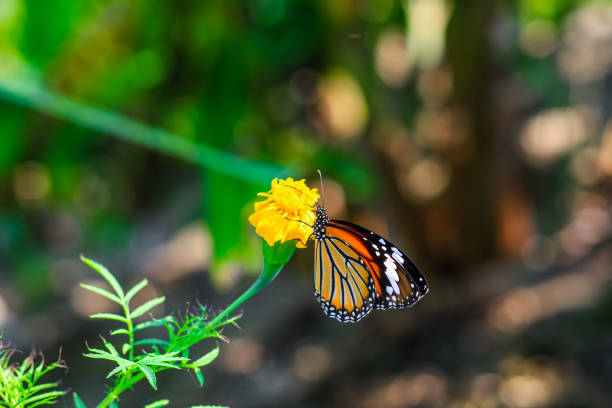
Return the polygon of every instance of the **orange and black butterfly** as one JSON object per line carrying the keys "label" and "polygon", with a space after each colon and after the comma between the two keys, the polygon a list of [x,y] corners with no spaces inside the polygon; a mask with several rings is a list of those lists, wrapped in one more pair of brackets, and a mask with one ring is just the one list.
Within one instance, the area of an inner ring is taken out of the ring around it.
{"label": "orange and black butterfly", "polygon": [[313,226],[315,245],[314,289],[315,295],[325,314],[342,322],[358,322],[373,309],[396,309],[407,308],[413,305],[427,293],[428,287],[426,280],[415,264],[391,243],[371,231],[349,222],[329,219],[325,207],[319,205],[316,209],[316,220]]}

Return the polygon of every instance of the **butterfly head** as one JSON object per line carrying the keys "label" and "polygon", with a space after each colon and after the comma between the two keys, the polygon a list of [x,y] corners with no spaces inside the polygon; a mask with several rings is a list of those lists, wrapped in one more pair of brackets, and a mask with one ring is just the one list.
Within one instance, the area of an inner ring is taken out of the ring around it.
{"label": "butterfly head", "polygon": [[316,209],[316,219],[313,228],[314,232],[313,233],[315,239],[321,239],[325,237],[326,229],[327,224],[329,224],[330,220],[326,212],[326,208],[320,205]]}

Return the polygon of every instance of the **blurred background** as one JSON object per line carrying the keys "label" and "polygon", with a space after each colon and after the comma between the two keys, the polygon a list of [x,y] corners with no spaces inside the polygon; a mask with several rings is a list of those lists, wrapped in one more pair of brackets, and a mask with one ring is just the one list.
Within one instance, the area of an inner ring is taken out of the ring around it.
{"label": "blurred background", "polygon": [[239,328],[227,327],[219,359],[205,371],[206,384],[201,390],[189,375],[163,372],[157,396],[143,383],[122,400],[122,406],[139,406],[165,396],[176,406],[214,403],[236,407],[609,407],[612,398],[612,3],[603,1],[301,0],[198,1],[0,0],[0,327],[4,337],[25,354],[34,346],[53,361],[61,347],[69,368],[61,384],[78,392],[89,405],[102,400],[104,376],[112,367],[84,359],[85,343],[95,346],[111,328],[86,317],[112,306],[79,288],[79,282],[95,282],[97,276],[77,260],[80,253],[107,265],[126,286],[146,277],[153,283],[143,296],[168,295],[165,309],[154,310],[157,317],[201,302],[218,312],[252,283],[261,265],[260,241],[246,220],[258,191],[266,191],[273,176],[306,177],[311,187],[318,187],[317,168],[322,170],[330,216],[357,222],[392,240],[415,260],[430,282],[430,293],[410,311],[376,311],[358,324],[341,324],[324,316],[312,293],[313,248],[299,250],[274,283],[245,304]]}

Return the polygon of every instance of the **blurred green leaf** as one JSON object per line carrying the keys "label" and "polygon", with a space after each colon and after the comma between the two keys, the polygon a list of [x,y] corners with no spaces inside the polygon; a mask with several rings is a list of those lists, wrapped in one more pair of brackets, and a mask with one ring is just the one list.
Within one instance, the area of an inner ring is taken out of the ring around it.
{"label": "blurred green leaf", "polygon": [[196,163],[203,167],[249,183],[261,183],[269,180],[275,176],[284,173],[284,169],[277,165],[247,160],[220,150],[205,146],[177,136],[162,129],[152,127],[117,114],[75,102],[67,98],[55,94],[31,84],[12,80],[0,79],[0,98],[15,104],[24,106],[57,116],[102,133],[107,133],[127,141],[168,154],[172,156]]}
{"label": "blurred green leaf", "polygon": [[0,132],[2,141],[0,147],[0,175],[5,172],[10,171],[12,168],[20,159],[22,151],[27,140],[23,135],[28,113],[24,110],[6,103],[0,103]]}
{"label": "blurred green leaf", "polygon": [[198,405],[196,406],[192,406],[188,408],[229,408],[228,406],[212,405]]}
{"label": "blurred green leaf", "polygon": [[83,401],[81,399],[76,392],[73,392],[73,400],[75,407],[76,408],[87,408]]}
{"label": "blurred green leaf", "polygon": [[197,367],[193,370],[197,381],[198,381],[199,386],[202,387],[204,386],[205,381],[204,377],[200,368]]}
{"label": "blurred green leaf", "polygon": [[211,272],[214,280],[222,278],[220,274],[224,271],[223,265],[231,260],[237,260],[249,253],[244,251],[246,238],[245,230],[247,226],[241,216],[247,204],[251,202],[258,191],[268,190],[271,179],[264,184],[256,186],[249,185],[218,173],[208,172],[204,181],[205,187],[206,219],[213,239],[214,268]]}
{"label": "blurred green leaf", "polygon": [[66,37],[70,34],[76,21],[86,12],[93,1],[89,0],[46,0],[42,2],[35,0],[23,0],[25,20],[21,42],[21,49],[29,61],[39,67],[45,67],[57,53]]}
{"label": "blurred green leaf", "polygon": [[159,400],[152,403],[146,405],[145,408],[157,408],[169,405],[170,401],[167,399],[162,399],[164,400]]}

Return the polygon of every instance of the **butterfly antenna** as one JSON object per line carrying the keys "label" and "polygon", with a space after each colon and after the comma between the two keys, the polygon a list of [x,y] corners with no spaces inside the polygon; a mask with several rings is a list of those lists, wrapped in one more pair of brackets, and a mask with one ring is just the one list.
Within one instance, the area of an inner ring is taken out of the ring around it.
{"label": "butterfly antenna", "polygon": [[293,222],[299,222],[309,227],[313,228],[314,226],[303,221],[298,219],[291,219],[285,216],[282,217],[286,219],[287,220]]}
{"label": "butterfly antenna", "polygon": [[325,203],[324,198],[325,196],[323,184],[322,173],[318,168],[317,171],[320,177],[321,190],[321,194],[323,207],[325,207]]}
{"label": "butterfly antenna", "polygon": [[[295,187],[290,185],[285,184],[284,186],[287,187],[291,188],[295,190],[299,193],[303,195],[314,202],[316,202],[316,200],[307,194]],[[315,207],[313,205],[307,204],[308,205],[311,207]]]}

